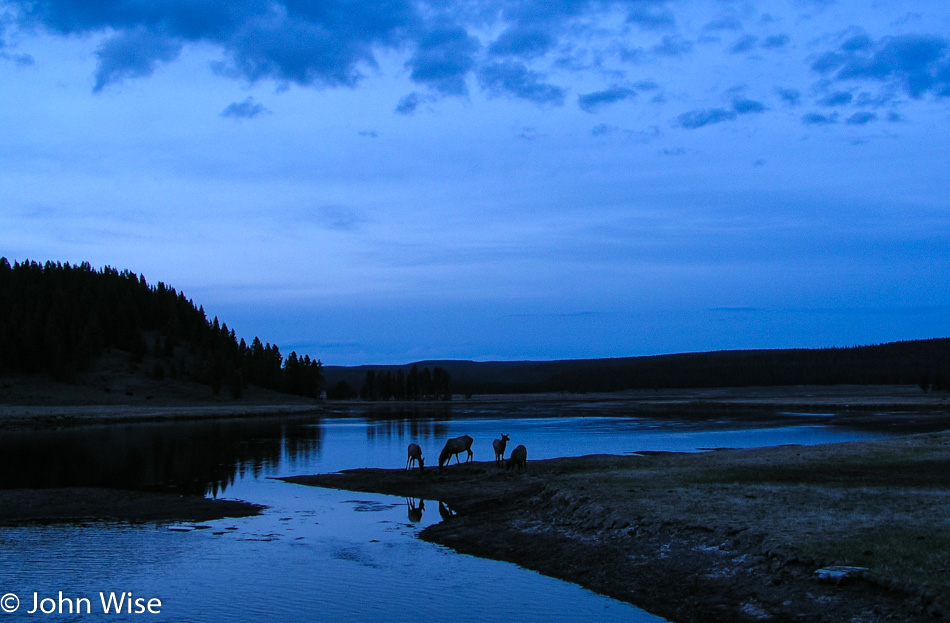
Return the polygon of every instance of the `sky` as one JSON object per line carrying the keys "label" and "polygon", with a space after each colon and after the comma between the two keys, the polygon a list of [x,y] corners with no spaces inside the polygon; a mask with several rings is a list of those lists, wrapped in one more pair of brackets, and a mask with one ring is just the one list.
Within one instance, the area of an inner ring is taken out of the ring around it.
{"label": "sky", "polygon": [[130,270],[180,290],[250,342],[254,336],[332,365],[405,363],[431,359],[532,360],[629,356],[728,349],[846,346],[950,336],[950,4],[942,0],[415,0],[0,0],[0,254],[12,261],[82,262]]}

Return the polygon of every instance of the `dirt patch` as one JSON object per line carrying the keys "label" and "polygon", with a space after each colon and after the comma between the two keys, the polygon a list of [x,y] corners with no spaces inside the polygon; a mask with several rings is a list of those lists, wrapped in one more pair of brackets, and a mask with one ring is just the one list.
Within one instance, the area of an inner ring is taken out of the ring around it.
{"label": "dirt patch", "polygon": [[0,526],[16,526],[33,524],[74,523],[107,521],[141,523],[152,522],[207,521],[229,517],[241,517],[257,515],[263,510],[262,506],[241,501],[207,499],[197,496],[184,496],[160,493],[148,493],[109,489],[89,488],[60,488],[56,489],[22,489],[0,490]]}
{"label": "dirt patch", "polygon": [[[284,479],[295,483],[441,500],[455,515],[422,531],[422,538],[471,554],[509,561],[639,606],[674,621],[927,621],[946,618],[950,591],[950,433],[941,433],[870,442],[709,452],[701,455],[597,456],[529,462],[527,476],[504,471],[487,462],[412,472],[372,469]],[[835,565],[846,569],[822,571]]]}

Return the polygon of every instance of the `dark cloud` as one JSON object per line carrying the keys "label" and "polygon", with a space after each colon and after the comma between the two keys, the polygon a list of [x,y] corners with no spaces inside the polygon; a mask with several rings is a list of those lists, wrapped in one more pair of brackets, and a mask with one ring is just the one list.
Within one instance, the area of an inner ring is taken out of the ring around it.
{"label": "dark cloud", "polygon": [[761,102],[744,98],[739,98],[733,101],[733,110],[739,115],[748,114],[761,113],[766,111],[767,107]]}
{"label": "dark cloud", "polygon": [[836,113],[829,115],[825,115],[817,113],[808,113],[802,117],[802,121],[807,125],[828,125],[837,123],[838,114]]}
{"label": "dark cloud", "polygon": [[876,43],[865,34],[850,36],[835,50],[824,53],[813,62],[812,69],[828,76],[835,81],[854,81],[877,82],[896,86],[910,97],[918,99],[928,94],[941,98],[950,96],[950,40],[942,36],[919,35],[904,35],[884,38]]}
{"label": "dark cloud", "polygon": [[581,109],[587,112],[592,113],[605,106],[637,96],[637,92],[633,89],[625,87],[615,86],[612,88],[579,96],[578,99],[578,104]]}
{"label": "dark cloud", "polygon": [[613,126],[606,124],[599,124],[591,129],[591,136],[602,136],[616,132],[617,128]]}
{"label": "dark cloud", "polygon": [[840,46],[843,51],[850,52],[859,52],[869,50],[873,47],[873,41],[865,34],[860,34],[849,38]]}
{"label": "dark cloud", "polygon": [[790,37],[784,33],[779,35],[774,35],[766,37],[760,44],[762,48],[769,49],[777,49],[786,46],[790,41]]}
{"label": "dark cloud", "polygon": [[108,84],[120,82],[127,78],[145,77],[151,75],[159,64],[171,61],[177,58],[182,46],[181,42],[141,28],[122,32],[104,41],[96,52],[98,62],[95,78],[94,91],[99,92]]}
{"label": "dark cloud", "polygon": [[873,113],[865,111],[860,111],[850,116],[845,122],[850,125],[864,125],[877,120],[877,115]]}
{"label": "dark cloud", "polygon": [[[660,6],[649,6],[644,3],[631,6],[627,15],[627,22],[635,24],[643,29],[653,30],[671,28],[675,26],[675,18],[671,11],[664,7]],[[660,3],[652,3],[656,5]]]}
{"label": "dark cloud", "polygon": [[548,104],[555,105],[562,105],[565,97],[565,91],[560,87],[542,82],[542,77],[539,73],[529,69],[523,64],[515,62],[490,63],[481,68],[478,73],[479,82],[483,88],[493,96],[506,95],[528,100],[540,105]]}
{"label": "dark cloud", "polygon": [[711,21],[704,26],[705,30],[715,31],[728,30],[742,30],[742,24],[740,20],[734,16],[729,16]]}
{"label": "dark cloud", "polygon": [[515,56],[528,59],[544,55],[553,47],[555,40],[551,33],[539,28],[531,27],[525,28],[509,29],[502,33],[488,48],[489,54],[497,56]]}
{"label": "dark cloud", "polygon": [[270,111],[252,97],[249,97],[241,102],[236,102],[232,103],[222,111],[220,117],[240,119],[249,119]]}
{"label": "dark cloud", "polygon": [[652,80],[642,80],[637,82],[633,85],[637,90],[642,91],[650,91],[659,89],[659,84]]}
{"label": "dark cloud", "polygon": [[158,3],[150,0],[8,0],[22,26],[45,29],[60,34],[114,33],[98,51],[99,63],[96,72],[96,91],[110,83],[151,74],[159,63],[173,61],[184,43],[207,43],[220,49],[226,58],[215,67],[221,73],[250,80],[269,79],[306,85],[352,86],[360,79],[360,66],[375,66],[375,48],[393,48],[424,38],[423,20],[411,0],[382,0],[370,4],[345,0],[249,0],[235,3],[228,0],[166,0]]}
{"label": "dark cloud", "polygon": [[651,49],[653,53],[664,56],[679,57],[691,53],[694,47],[693,43],[678,36],[665,35],[661,40],[662,41]]}
{"label": "dark cloud", "polygon": [[844,91],[837,91],[829,94],[820,100],[818,101],[821,105],[833,107],[846,105],[852,102],[853,96],[850,92]]}
{"label": "dark cloud", "polygon": [[736,111],[719,108],[714,109],[705,109],[690,111],[677,116],[676,125],[686,129],[697,129],[708,125],[715,124],[736,119],[737,115]]}
{"label": "dark cloud", "polygon": [[846,60],[846,56],[838,52],[826,52],[818,57],[811,65],[812,70],[823,74],[827,73],[841,66]]}
{"label": "dark cloud", "polygon": [[799,90],[791,88],[785,88],[777,87],[776,92],[783,101],[792,106],[798,106],[801,102],[801,93]]}
{"label": "dark cloud", "polygon": [[415,54],[407,61],[406,66],[411,69],[411,80],[423,84],[444,95],[464,95],[468,92],[465,80],[466,76],[475,65],[474,55],[479,49],[478,40],[470,36],[462,27],[453,26],[436,29],[428,33],[420,39]]}
{"label": "dark cloud", "polygon": [[426,98],[417,92],[413,92],[401,98],[395,109],[395,112],[402,115],[409,115],[414,113],[418,107],[420,105],[425,102]]}
{"label": "dark cloud", "polygon": [[729,51],[734,54],[744,53],[754,49],[758,41],[757,37],[750,35],[744,35],[737,40],[730,48]]}

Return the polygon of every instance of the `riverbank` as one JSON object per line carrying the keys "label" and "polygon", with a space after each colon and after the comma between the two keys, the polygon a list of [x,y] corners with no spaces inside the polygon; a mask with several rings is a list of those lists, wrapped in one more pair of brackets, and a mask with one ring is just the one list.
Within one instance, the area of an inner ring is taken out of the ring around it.
{"label": "riverbank", "polygon": [[22,489],[0,490],[0,526],[14,526],[62,523],[111,522],[149,523],[156,522],[202,522],[229,517],[244,517],[260,514],[264,507],[238,500],[216,500],[193,496],[97,488],[55,488],[51,489]]}
{"label": "riverbank", "polygon": [[[531,461],[524,476],[484,462],[409,473],[402,470],[360,469],[334,474],[285,478],[293,483],[439,500],[447,520],[423,530],[422,538],[470,554],[509,561],[634,604],[676,622],[773,620],[820,621],[931,621],[949,616],[950,589],[950,433],[932,433],[879,441],[814,446],[715,451],[702,454],[650,454],[642,456],[598,456]],[[855,567],[851,571],[826,570],[836,566]]]}
{"label": "riverbank", "polygon": [[68,385],[40,379],[4,379],[0,385],[0,429],[37,429],[76,425],[139,422],[182,419],[201,419],[289,415],[313,413],[331,417],[362,415],[367,411],[398,411],[490,405],[494,407],[533,405],[539,414],[548,406],[552,412],[566,405],[611,405],[619,407],[626,416],[704,420],[722,418],[737,420],[805,416],[815,422],[854,426],[935,430],[943,428],[950,408],[950,392],[924,392],[915,386],[809,386],[644,390],[597,394],[522,394],[482,395],[465,398],[457,395],[452,402],[424,401],[321,401],[251,388],[241,400],[209,395],[206,388],[180,382],[141,381],[136,385],[123,385],[124,390],[108,391],[93,387]]}

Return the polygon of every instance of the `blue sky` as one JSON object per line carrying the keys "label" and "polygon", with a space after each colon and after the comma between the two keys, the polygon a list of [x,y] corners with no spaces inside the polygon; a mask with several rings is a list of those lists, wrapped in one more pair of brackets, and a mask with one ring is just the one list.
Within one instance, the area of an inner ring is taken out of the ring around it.
{"label": "blue sky", "polygon": [[12,260],[81,262],[127,268],[180,289],[249,340],[253,335],[331,364],[401,363],[434,358],[493,360],[607,357],[718,349],[839,346],[950,335],[950,4],[940,1],[527,0],[520,1],[184,0],[0,0],[0,253]]}

